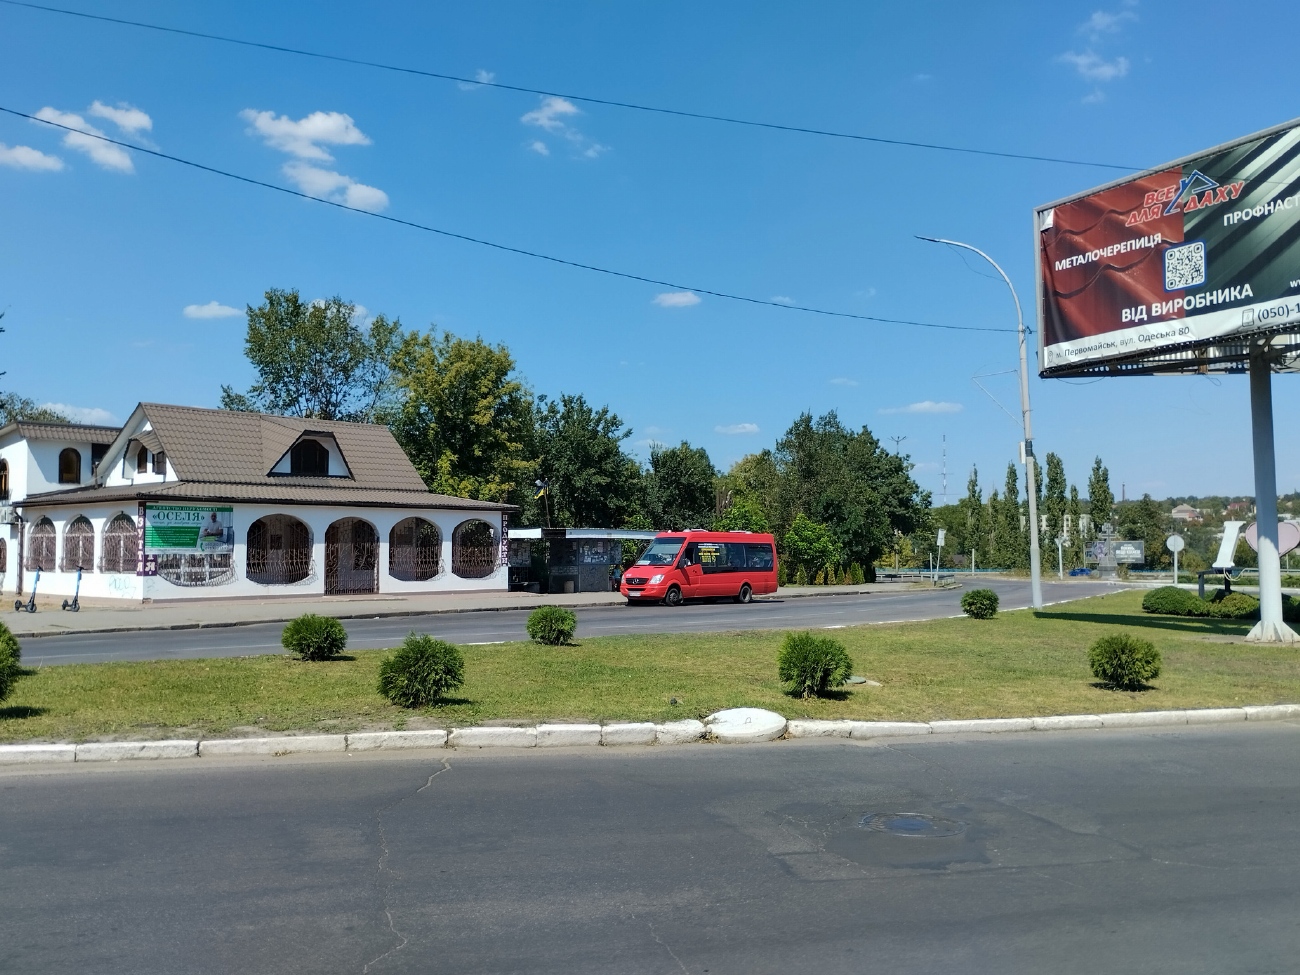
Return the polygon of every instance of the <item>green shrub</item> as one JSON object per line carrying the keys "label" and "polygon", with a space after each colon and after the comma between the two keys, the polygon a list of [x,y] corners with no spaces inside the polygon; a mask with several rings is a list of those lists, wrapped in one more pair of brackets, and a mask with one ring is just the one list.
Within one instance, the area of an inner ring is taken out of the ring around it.
{"label": "green shrub", "polygon": [[970,590],[962,596],[960,603],[962,609],[965,614],[975,619],[990,619],[996,615],[998,608],[998,597],[995,591],[987,589]]}
{"label": "green shrub", "polygon": [[1246,620],[1259,619],[1259,599],[1240,591],[1224,594],[1215,593],[1216,598],[1206,603],[1206,614],[1212,618],[1234,620]]}
{"label": "green shrub", "polygon": [[19,643],[5,624],[0,623],[0,701],[5,700],[12,692],[21,674],[21,652]]}
{"label": "green shrub", "polygon": [[778,676],[791,693],[806,699],[812,696],[824,696],[828,690],[843,686],[852,672],[852,662],[844,646],[836,640],[806,632],[787,634],[778,656]]}
{"label": "green shrub", "polygon": [[338,655],[345,649],[347,642],[347,633],[340,621],[334,618],[307,613],[291,621],[283,630],[281,641],[284,648],[301,659],[311,661],[327,660]]}
{"label": "green shrub", "polygon": [[1149,681],[1159,676],[1161,669],[1161,657],[1154,644],[1126,633],[1120,633],[1103,637],[1094,643],[1089,651],[1089,661],[1093,675],[1104,683],[1116,688],[1130,690],[1140,689]]}
{"label": "green shrub", "polygon": [[576,631],[576,615],[570,610],[557,606],[543,606],[534,610],[529,616],[527,622],[527,632],[531,639],[544,644],[553,645],[562,645],[570,642]]}
{"label": "green shrub", "polygon": [[464,660],[459,647],[428,635],[418,635],[412,632],[405,639],[400,647],[380,664],[378,691],[396,705],[407,708],[418,708],[436,704],[446,693],[462,686],[464,679]]}
{"label": "green shrub", "polygon": [[788,569],[784,563],[780,563],[778,567],[778,586],[783,587],[789,585]]}
{"label": "green shrub", "polygon": [[1172,586],[1166,586],[1149,591],[1143,598],[1142,607],[1145,612],[1156,614],[1187,616],[1203,616],[1207,614],[1206,602],[1193,592]]}
{"label": "green shrub", "polygon": [[821,570],[818,570],[812,584],[816,586],[820,586],[825,585],[826,580],[825,577],[825,569]]}
{"label": "green shrub", "polygon": [[794,581],[794,586],[808,586],[808,580],[806,572],[803,566],[799,566],[796,571]]}

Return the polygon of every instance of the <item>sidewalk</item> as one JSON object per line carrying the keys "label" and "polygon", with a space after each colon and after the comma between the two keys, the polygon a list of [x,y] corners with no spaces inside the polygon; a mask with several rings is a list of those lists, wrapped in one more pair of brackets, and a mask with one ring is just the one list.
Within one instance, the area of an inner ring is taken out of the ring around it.
{"label": "sidewalk", "polygon": [[[549,604],[575,608],[623,605],[625,599],[617,593],[549,594],[489,591],[476,593],[440,593],[436,594],[286,597],[260,600],[244,599],[202,599],[149,603],[100,599],[83,599],[79,613],[64,612],[59,608],[65,596],[37,597],[38,613],[13,612],[11,595],[5,597],[1,619],[19,639],[63,634],[124,632],[159,629],[185,629],[285,622],[307,612],[343,619],[397,617],[451,613],[526,610]],[[770,598],[776,599],[844,595],[863,595],[876,592],[932,591],[928,588],[896,583],[879,583],[856,586],[786,587]]]}

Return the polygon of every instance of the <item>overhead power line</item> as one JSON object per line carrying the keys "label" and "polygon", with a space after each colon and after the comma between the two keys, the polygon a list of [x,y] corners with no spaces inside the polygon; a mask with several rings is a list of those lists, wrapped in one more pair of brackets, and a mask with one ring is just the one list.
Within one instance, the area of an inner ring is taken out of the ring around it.
{"label": "overhead power line", "polygon": [[269,51],[451,82],[548,97],[557,97],[583,103],[753,128],[894,146],[1018,160],[1119,170],[1133,172],[1140,171],[1143,167],[891,138],[713,114],[529,87],[308,50],[262,42],[60,8],[17,0],[0,0],[6,5],[118,25],[150,30]]}
{"label": "overhead power line", "polygon": [[0,105],[0,112],[92,138],[113,145],[219,176],[397,225],[542,261],[680,291],[757,305],[830,317],[952,331],[1013,332],[1010,328],[953,325],[873,316],[763,299],[673,282],[644,275],[597,266],[455,232],[313,196],[298,190],[232,172],[66,125]]}

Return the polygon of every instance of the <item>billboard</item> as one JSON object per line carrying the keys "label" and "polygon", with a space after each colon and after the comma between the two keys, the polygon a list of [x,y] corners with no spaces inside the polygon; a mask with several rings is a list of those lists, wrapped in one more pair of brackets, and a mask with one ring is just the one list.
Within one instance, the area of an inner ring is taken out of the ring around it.
{"label": "billboard", "polygon": [[150,555],[198,555],[207,554],[228,555],[234,552],[233,507],[165,505],[147,504],[145,508],[144,527],[144,550]]}
{"label": "billboard", "polygon": [[1035,210],[1038,255],[1040,371],[1044,375],[1067,375],[1109,361],[1135,360],[1203,347],[1256,331],[1287,331],[1300,326],[1300,120]]}

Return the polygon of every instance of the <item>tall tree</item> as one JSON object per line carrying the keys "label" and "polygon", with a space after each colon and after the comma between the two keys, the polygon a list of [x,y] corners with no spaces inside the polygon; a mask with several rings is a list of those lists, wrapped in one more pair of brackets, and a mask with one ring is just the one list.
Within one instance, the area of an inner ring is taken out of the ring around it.
{"label": "tall tree", "polygon": [[357,322],[357,307],[337,296],[323,301],[303,302],[297,290],[267,290],[264,303],[257,308],[248,305],[245,351],[259,378],[246,393],[237,393],[229,385],[222,386],[222,408],[328,419],[371,421],[383,410],[390,385],[391,358],[401,337],[401,322],[376,315],[364,330]]}
{"label": "tall tree", "polygon": [[984,564],[988,554],[986,531],[986,514],[979,484],[977,468],[973,466],[968,482],[966,496],[959,502],[964,518],[966,530],[962,540],[963,554],[969,555],[974,550],[977,564]]}
{"label": "tall tree", "polygon": [[393,356],[393,381],[401,402],[389,412],[390,428],[430,488],[442,494],[521,504],[533,497],[537,450],[533,396],[517,373],[513,357],[504,345],[491,346],[478,337],[470,341],[444,331],[440,336],[407,334]]}
{"label": "tall tree", "polygon": [[1046,477],[1042,513],[1046,514],[1047,526],[1047,537],[1054,544],[1055,538],[1062,535],[1064,530],[1067,502],[1066,497],[1067,483],[1062,460],[1057,454],[1049,452],[1046,457]]}
{"label": "tall tree", "polygon": [[640,465],[622,449],[622,444],[632,433],[608,407],[593,409],[582,395],[573,396],[562,394],[557,402],[540,396],[537,423],[540,450],[539,469],[541,476],[549,482],[552,517],[558,527],[620,527],[640,511],[642,476]]}
{"label": "tall tree", "polygon": [[1098,533],[1106,522],[1111,521],[1114,504],[1114,497],[1110,486],[1108,469],[1102,464],[1101,458],[1097,455],[1089,479],[1088,488],[1089,512],[1093,534]]}
{"label": "tall tree", "polygon": [[1003,494],[997,505],[995,520],[992,558],[999,568],[1022,569],[1028,566],[1028,536],[1022,521],[1023,515],[1019,493],[1019,476],[1014,463],[1008,463]]}
{"label": "tall tree", "polygon": [[1070,541],[1066,551],[1066,557],[1070,567],[1078,567],[1084,565],[1084,538],[1080,526],[1080,520],[1082,509],[1077,485],[1070,485],[1065,517]]}
{"label": "tall tree", "polygon": [[1165,546],[1165,540],[1170,532],[1172,519],[1147,492],[1138,500],[1120,504],[1118,514],[1118,532],[1126,539],[1144,541],[1145,568],[1154,569],[1170,563],[1171,558]]}
{"label": "tall tree", "polygon": [[716,499],[715,488],[717,472],[704,448],[693,448],[685,440],[677,447],[654,446],[651,451],[649,468],[645,476],[646,503],[650,520],[655,527],[667,530],[679,530],[693,527],[702,528],[712,524]]}

